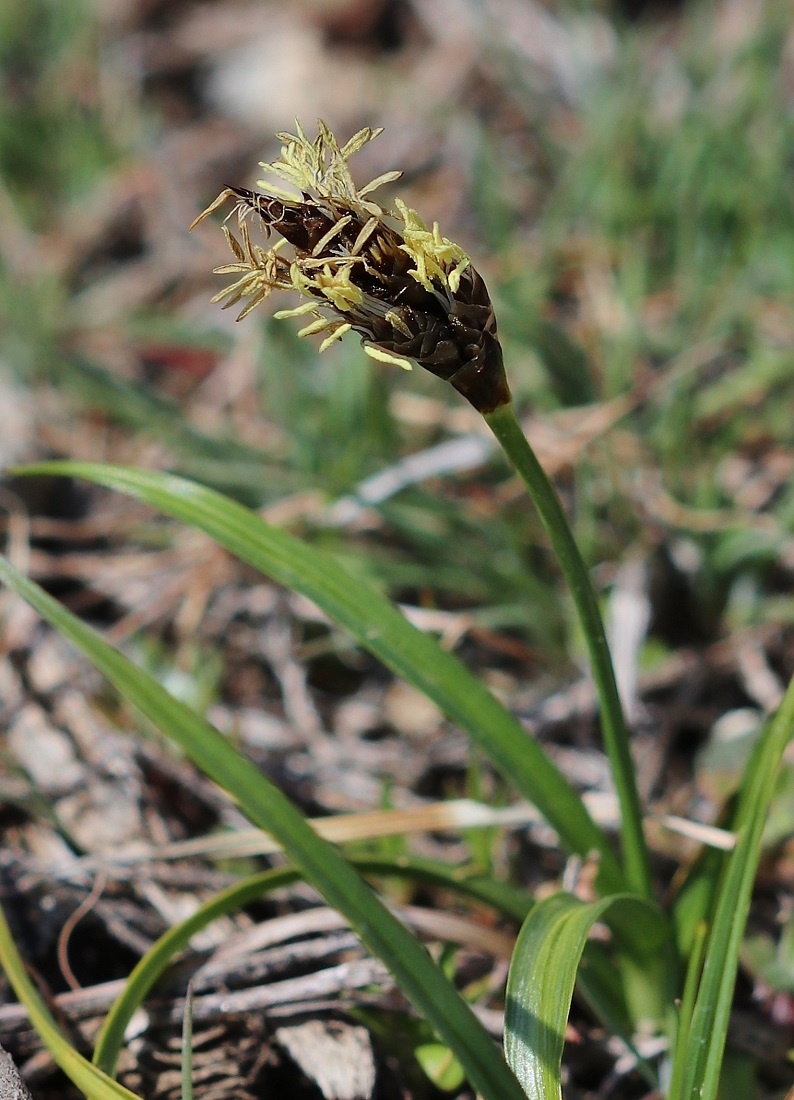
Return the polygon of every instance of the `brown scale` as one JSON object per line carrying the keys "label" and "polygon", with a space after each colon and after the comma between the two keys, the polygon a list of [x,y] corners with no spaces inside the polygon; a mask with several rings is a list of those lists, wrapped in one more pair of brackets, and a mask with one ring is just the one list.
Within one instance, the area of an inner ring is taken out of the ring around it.
{"label": "brown scale", "polygon": [[[390,305],[387,318],[367,311],[353,319],[353,327],[367,339],[388,352],[412,360],[450,384],[480,412],[488,413],[511,400],[504,369],[493,308],[483,279],[471,265],[463,272],[457,292],[451,296],[446,288],[437,296],[408,274],[414,262],[401,246],[404,239],[387,225],[381,223],[361,250],[362,263],[351,268],[350,280],[366,294]],[[292,245],[300,259],[312,256],[317,245],[343,216],[350,214],[353,220],[328,242],[328,258],[350,254],[365,223],[358,212],[336,201],[333,205],[339,217],[333,218],[308,196],[301,202],[270,197],[241,188],[227,189],[262,218],[268,233],[272,227]]]}
{"label": "brown scale", "polygon": [[399,246],[385,243],[379,250],[378,276],[382,286],[365,287],[377,297],[391,303],[391,312],[399,317],[399,327],[385,318],[374,317],[367,326],[367,335],[377,344],[392,353],[415,361],[438,377],[449,382],[481,412],[489,412],[510,400],[497,333],[496,318],[484,281],[478,272],[470,265],[461,277],[460,284],[447,307],[439,296],[429,291],[410,275],[411,259]]}
{"label": "brown scale", "polygon": [[227,190],[253,211],[260,216],[269,235],[271,229],[275,229],[301,254],[310,254],[316,245],[333,227],[334,221],[315,204],[308,200],[303,202],[284,200],[256,193],[244,188],[228,187]]}

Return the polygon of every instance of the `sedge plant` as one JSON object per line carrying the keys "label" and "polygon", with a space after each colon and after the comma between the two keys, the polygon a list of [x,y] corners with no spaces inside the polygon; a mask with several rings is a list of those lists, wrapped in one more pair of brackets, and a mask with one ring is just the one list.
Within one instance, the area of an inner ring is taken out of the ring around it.
{"label": "sedge plant", "polygon": [[[484,281],[460,246],[442,236],[437,222],[430,231],[417,213],[397,199],[398,218],[365,196],[402,174],[390,171],[358,189],[348,168],[349,157],[382,131],[363,128],[342,147],[321,120],[318,137],[311,142],[299,125],[296,135],[279,134],[285,143],[280,160],[260,165],[271,178],[260,181],[260,193],[237,187],[227,187],[195,221],[194,226],[229,200],[234,200],[239,240],[225,223],[223,229],[235,261],[216,270],[236,277],[213,301],[225,300],[225,308],[243,302],[238,321],[276,290],[296,290],[307,300],[294,308],[278,311],[277,317],[308,315],[314,318],[298,335],[325,334],[320,351],[352,330],[361,335],[364,351],[373,358],[411,370],[414,362],[452,385],[483,417],[530,493],[553,545],[573,597],[587,643],[601,708],[603,732],[620,804],[626,884],[642,896],[650,897],[650,870],[627,732],[597,601],[584,564],[556,494],[518,422],[505,371],[495,313]],[[268,251],[252,243],[247,222],[253,216],[280,238]],[[273,175],[293,186],[292,195],[272,179]]]}
{"label": "sedge plant", "polygon": [[[321,350],[352,330],[372,358],[408,369],[417,364],[451,385],[481,414],[530,494],[565,576],[588,648],[604,740],[621,812],[618,849],[594,822],[578,794],[517,722],[452,655],[408,623],[392,604],[329,557],[263,522],[254,512],[205,487],[160,473],[80,463],[54,463],[28,468],[81,476],[134,496],[173,517],[200,528],[242,560],[309,597],[365,647],[434,700],[555,828],[565,849],[598,862],[597,897],[588,902],[562,890],[533,906],[522,926],[510,970],[505,1017],[505,1051],[510,1068],[455,988],[338,850],[319,837],[291,803],[206,722],[2,559],[0,576],[87,655],[116,687],[236,799],[253,823],[271,832],[302,876],[345,916],[459,1062],[471,1085],[487,1100],[554,1100],[561,1096],[561,1061],[567,1016],[577,979],[596,1012],[632,1046],[635,1036],[651,1029],[668,1037],[663,1075],[637,1058],[643,1074],[671,1100],[716,1100],[738,959],[776,769],[794,724],[794,686],[756,748],[738,803],[734,850],[704,862],[679,908],[665,914],[655,899],[631,748],[596,594],[558,497],[519,424],[508,384],[492,305],[485,283],[463,250],[401,202],[388,212],[370,197],[378,187],[399,177],[390,171],[360,189],[351,176],[348,159],[381,132],[366,127],[341,146],[321,121],[317,138],[281,133],[282,156],[267,165],[257,191],[227,186],[194,224],[231,202],[223,229],[234,259],[217,270],[233,280],[214,300],[241,307],[239,320],[275,291],[295,291],[304,301],[275,315],[308,317],[300,335],[323,334]],[[107,1023],[97,1054],[98,1072],[112,1073],[124,1021],[190,930],[177,930],[141,964],[131,992]],[[1,921],[0,954],[22,997],[28,993]],[[596,921],[613,929],[613,955],[587,940]],[[266,249],[251,236],[255,224],[276,240]],[[232,900],[248,897],[244,884]]]}

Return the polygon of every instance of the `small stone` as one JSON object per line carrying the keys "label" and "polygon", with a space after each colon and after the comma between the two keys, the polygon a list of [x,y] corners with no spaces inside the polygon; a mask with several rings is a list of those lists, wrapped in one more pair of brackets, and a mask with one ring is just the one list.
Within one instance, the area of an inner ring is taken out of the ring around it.
{"label": "small stone", "polygon": [[84,770],[77,757],[71,739],[53,726],[44,710],[36,704],[26,704],[13,721],[8,732],[8,746],[12,755],[25,770],[39,789],[50,795],[64,794],[84,782]]}
{"label": "small stone", "polygon": [[375,1083],[376,1069],[369,1035],[365,1028],[336,1020],[311,1020],[301,1024],[279,1028],[275,1032],[276,1040],[309,1079],[314,1082],[326,1100],[370,1100]]}

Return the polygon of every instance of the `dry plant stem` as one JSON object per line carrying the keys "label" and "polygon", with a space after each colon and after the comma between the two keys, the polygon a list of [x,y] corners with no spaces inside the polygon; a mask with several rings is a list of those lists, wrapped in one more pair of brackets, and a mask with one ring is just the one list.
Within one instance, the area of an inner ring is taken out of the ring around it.
{"label": "dry plant stem", "polygon": [[587,570],[556,492],[520,427],[511,401],[483,415],[509,460],[526,486],[543,523],[571,592],[587,644],[600,707],[600,717],[605,747],[609,757],[621,811],[621,830],[624,866],[628,887],[644,898],[652,898],[652,888],[648,854],[642,829],[642,817],[627,729],[599,607]]}

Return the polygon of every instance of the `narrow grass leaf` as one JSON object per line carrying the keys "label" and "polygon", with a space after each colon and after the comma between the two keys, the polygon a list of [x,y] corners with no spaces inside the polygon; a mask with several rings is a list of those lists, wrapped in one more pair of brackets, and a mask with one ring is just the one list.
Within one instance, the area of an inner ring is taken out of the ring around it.
{"label": "narrow grass leaf", "polygon": [[73,1084],[92,1100],[141,1100],[138,1096],[120,1085],[80,1055],[61,1032],[31,980],[14,942],[4,914],[0,907],[0,963],[21,1004],[25,1006],[31,1021],[42,1041],[54,1060]]}
{"label": "narrow grass leaf", "polygon": [[681,1096],[682,1077],[685,1067],[685,1059],[678,1056],[679,1049],[685,1046],[690,1033],[692,1017],[699,984],[701,977],[706,944],[707,928],[705,922],[701,921],[695,930],[688,958],[687,970],[683,993],[680,999],[673,1028],[674,1039],[672,1065],[668,1091],[671,1098]]}
{"label": "narrow grass leaf", "polygon": [[671,906],[671,915],[675,930],[680,957],[687,959],[697,942],[701,925],[710,920],[721,876],[727,857],[725,852],[714,848],[705,848],[690,868]]}
{"label": "narrow grass leaf", "polygon": [[329,904],[344,916],[373,954],[387,965],[401,989],[459,1058],[473,1086],[488,1100],[521,1100],[521,1089],[504,1063],[493,1041],[467,1005],[420,944],[389,911],[336,848],[318,836],[283,793],[229,745],[223,735],[183,703],[169,695],[162,686],[31,581],[20,575],[6,559],[0,557],[0,578],[85,655],[118,691],[168,736],[217,784],[229,791],[252,822],[271,833]]}
{"label": "narrow grass leaf", "polygon": [[[96,1044],[93,1061],[110,1076],[114,1074],[126,1029],[135,1012],[178,953],[185,948],[193,937],[214,921],[233,913],[270,892],[290,886],[304,877],[297,868],[290,867],[265,871],[245,878],[203,903],[196,911],[163,934],[140,959],[131,973],[124,989],[108,1012]],[[398,861],[366,858],[350,860],[360,873],[373,876],[399,878],[456,893],[471,900],[488,904],[508,918],[522,921],[531,906],[531,899],[517,890],[505,894],[493,889],[494,881],[483,877],[462,879],[452,870],[423,861],[402,858]]]}
{"label": "narrow grass leaf", "polygon": [[685,1060],[683,1072],[673,1067],[683,1081],[680,1092],[671,1100],[716,1100],[740,953],[760,856],[764,825],[775,788],[775,780],[782,756],[794,730],[794,682],[792,678],[779,709],[754,751],[747,768],[737,810],[735,828],[737,842],[727,861],[717,894],[712,926],[706,950],[702,976],[686,1042],[676,1053]]}
{"label": "narrow grass leaf", "polygon": [[47,473],[84,478],[132,496],[181,521],[204,531],[227,550],[286,587],[305,595],[397,674],[422,691],[471,736],[498,769],[538,809],[559,834],[565,848],[585,856],[595,850],[600,853],[600,884],[612,893],[624,887],[623,878],[613,848],[602,830],[595,824],[576,792],[520,724],[465,667],[428,635],[413,627],[385,597],[338,564],[333,558],[263,521],[256,513],[203,486],[164,473],[87,463],[64,462],[39,464],[19,469],[16,473]]}
{"label": "narrow grass leaf", "polygon": [[619,916],[623,925],[632,919],[636,931],[634,945],[639,957],[657,954],[667,934],[665,921],[655,905],[635,895],[617,895],[588,904],[567,893],[559,893],[538,903],[529,914],[520,932],[509,971],[505,1017],[505,1050],[507,1059],[530,1100],[561,1100],[561,1064],[566,1028],[578,970],[589,932],[597,921]]}

